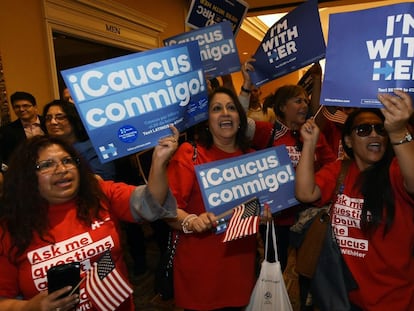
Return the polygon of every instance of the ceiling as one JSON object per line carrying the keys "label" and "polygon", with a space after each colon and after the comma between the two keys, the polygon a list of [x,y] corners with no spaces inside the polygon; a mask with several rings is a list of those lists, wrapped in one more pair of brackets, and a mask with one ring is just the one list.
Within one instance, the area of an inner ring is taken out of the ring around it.
{"label": "ceiling", "polygon": [[[114,57],[128,54],[132,52],[124,49],[105,45],[103,44],[69,36],[56,32],[54,34],[54,45],[57,71],[64,69]],[[305,1],[301,0],[244,0],[249,6],[246,20],[256,16],[277,13],[285,13],[290,11]],[[250,23],[257,32],[255,37],[249,30],[245,31],[242,24],[243,31],[239,31],[236,40],[241,62],[243,62],[251,55],[253,55],[261,39],[268,28],[264,23],[257,19],[253,19],[253,22]],[[353,1],[355,0],[319,0],[318,3],[319,8],[376,2],[378,0]],[[62,90],[63,87],[63,81],[59,74],[59,85]]]}
{"label": "ceiling", "polygon": [[[245,62],[247,58],[254,54],[262,39],[270,26],[265,24],[262,19],[257,18],[260,16],[271,14],[281,13],[285,14],[291,11],[301,4],[305,2],[304,0],[284,0],[280,1],[274,0],[243,0],[248,3],[249,9],[246,17],[241,26],[242,31],[237,34],[236,43],[238,49],[241,62]],[[318,6],[321,13],[321,24],[326,38],[328,25],[328,16],[332,13],[364,9],[381,5],[387,5],[397,2],[397,0],[362,0],[358,1],[354,0],[318,0]],[[273,21],[275,22],[282,16],[279,16]]]}
{"label": "ceiling", "polygon": [[[248,16],[254,16],[274,13],[287,12],[291,10],[306,1],[303,0],[285,0],[281,1],[273,0],[244,0],[249,5]],[[347,5],[366,3],[370,2],[379,1],[377,0],[364,0],[360,1],[354,0],[318,0],[318,4],[319,8],[323,8],[327,7]]]}

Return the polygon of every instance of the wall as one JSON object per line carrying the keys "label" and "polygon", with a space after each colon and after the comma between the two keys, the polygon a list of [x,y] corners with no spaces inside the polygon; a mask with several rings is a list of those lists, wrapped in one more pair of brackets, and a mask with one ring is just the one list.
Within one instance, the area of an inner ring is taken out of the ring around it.
{"label": "wall", "polygon": [[2,56],[4,74],[8,96],[18,90],[30,92],[35,96],[39,104],[49,101],[52,97],[53,92],[50,88],[51,82],[49,66],[47,56],[47,43],[44,25],[42,20],[43,12],[41,0],[0,0],[0,52]]}
{"label": "wall", "polygon": [[[8,96],[18,90],[30,92],[36,97],[40,113],[45,104],[54,98],[48,52],[47,39],[42,0],[0,0],[0,52],[2,57],[5,82]],[[161,35],[161,39],[166,38],[185,31],[184,21],[186,14],[185,8],[189,6],[187,0],[180,0],[168,1],[168,5],[165,5],[166,1],[162,0],[141,1],[129,0],[116,0],[117,2],[158,20],[166,21],[167,25],[165,32]],[[16,118],[12,111],[12,121]]]}
{"label": "wall", "polygon": [[165,32],[161,35],[161,39],[165,39],[183,32],[186,31],[185,24],[185,20],[190,3],[190,1],[186,0],[146,0],[148,1],[140,0],[114,0],[126,6],[127,6],[144,14],[165,22],[167,25]]}

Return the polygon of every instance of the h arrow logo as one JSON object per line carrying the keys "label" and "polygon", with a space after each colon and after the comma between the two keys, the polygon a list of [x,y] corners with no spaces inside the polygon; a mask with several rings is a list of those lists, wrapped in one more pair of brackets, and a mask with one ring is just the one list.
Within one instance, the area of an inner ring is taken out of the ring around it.
{"label": "h arrow logo", "polygon": [[380,75],[383,75],[385,80],[391,80],[392,76],[390,75],[394,72],[394,68],[392,66],[392,62],[391,65],[388,61],[386,62],[384,67],[381,67],[381,62],[377,61],[378,62],[374,62],[374,66],[372,80],[376,81],[380,80]]}
{"label": "h arrow logo", "polygon": [[113,156],[113,157],[118,155],[117,150],[112,142],[107,145],[107,148],[104,147],[106,146],[101,146],[99,147],[99,151],[100,151],[103,158],[104,159],[108,159],[110,154]]}

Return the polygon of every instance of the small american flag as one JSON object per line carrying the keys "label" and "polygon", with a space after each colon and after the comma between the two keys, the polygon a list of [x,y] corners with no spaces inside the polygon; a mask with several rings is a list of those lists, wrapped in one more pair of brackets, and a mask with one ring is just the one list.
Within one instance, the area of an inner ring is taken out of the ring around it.
{"label": "small american flag", "polygon": [[323,110],[322,111],[323,115],[329,120],[333,122],[344,124],[347,118],[347,114],[346,114],[342,111],[338,109],[334,112],[336,113],[332,113],[324,106]]}
{"label": "small american flag", "polygon": [[229,222],[223,242],[227,242],[250,235],[256,234],[258,230],[259,224],[260,204],[257,198],[254,198],[240,205],[233,209],[233,214]]}
{"label": "small american flag", "polygon": [[277,120],[275,125],[274,128],[274,132],[273,134],[274,140],[277,140],[284,136],[289,130],[290,129],[279,121]]}
{"label": "small american flag", "polygon": [[92,302],[99,310],[106,311],[111,311],[117,309],[133,292],[133,291],[123,277],[118,272],[116,269],[109,248],[103,254],[98,261],[96,261],[86,275],[86,282],[85,289],[87,294]]}

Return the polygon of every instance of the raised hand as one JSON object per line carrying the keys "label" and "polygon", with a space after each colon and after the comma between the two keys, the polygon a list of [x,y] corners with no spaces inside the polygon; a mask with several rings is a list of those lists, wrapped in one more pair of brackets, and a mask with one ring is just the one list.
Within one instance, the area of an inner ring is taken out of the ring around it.
{"label": "raised hand", "polygon": [[160,139],[157,146],[154,149],[152,160],[153,160],[153,165],[156,165],[156,163],[159,163],[166,166],[167,165],[169,160],[177,149],[178,145],[179,133],[178,129],[174,126],[170,124],[170,128],[173,134],[170,136],[165,137]]}
{"label": "raised hand", "polygon": [[381,110],[385,118],[384,126],[389,134],[391,135],[395,133],[398,134],[406,131],[406,127],[409,119],[414,111],[411,96],[402,91],[394,90],[395,95],[391,94],[379,94],[378,98],[384,106]]}

